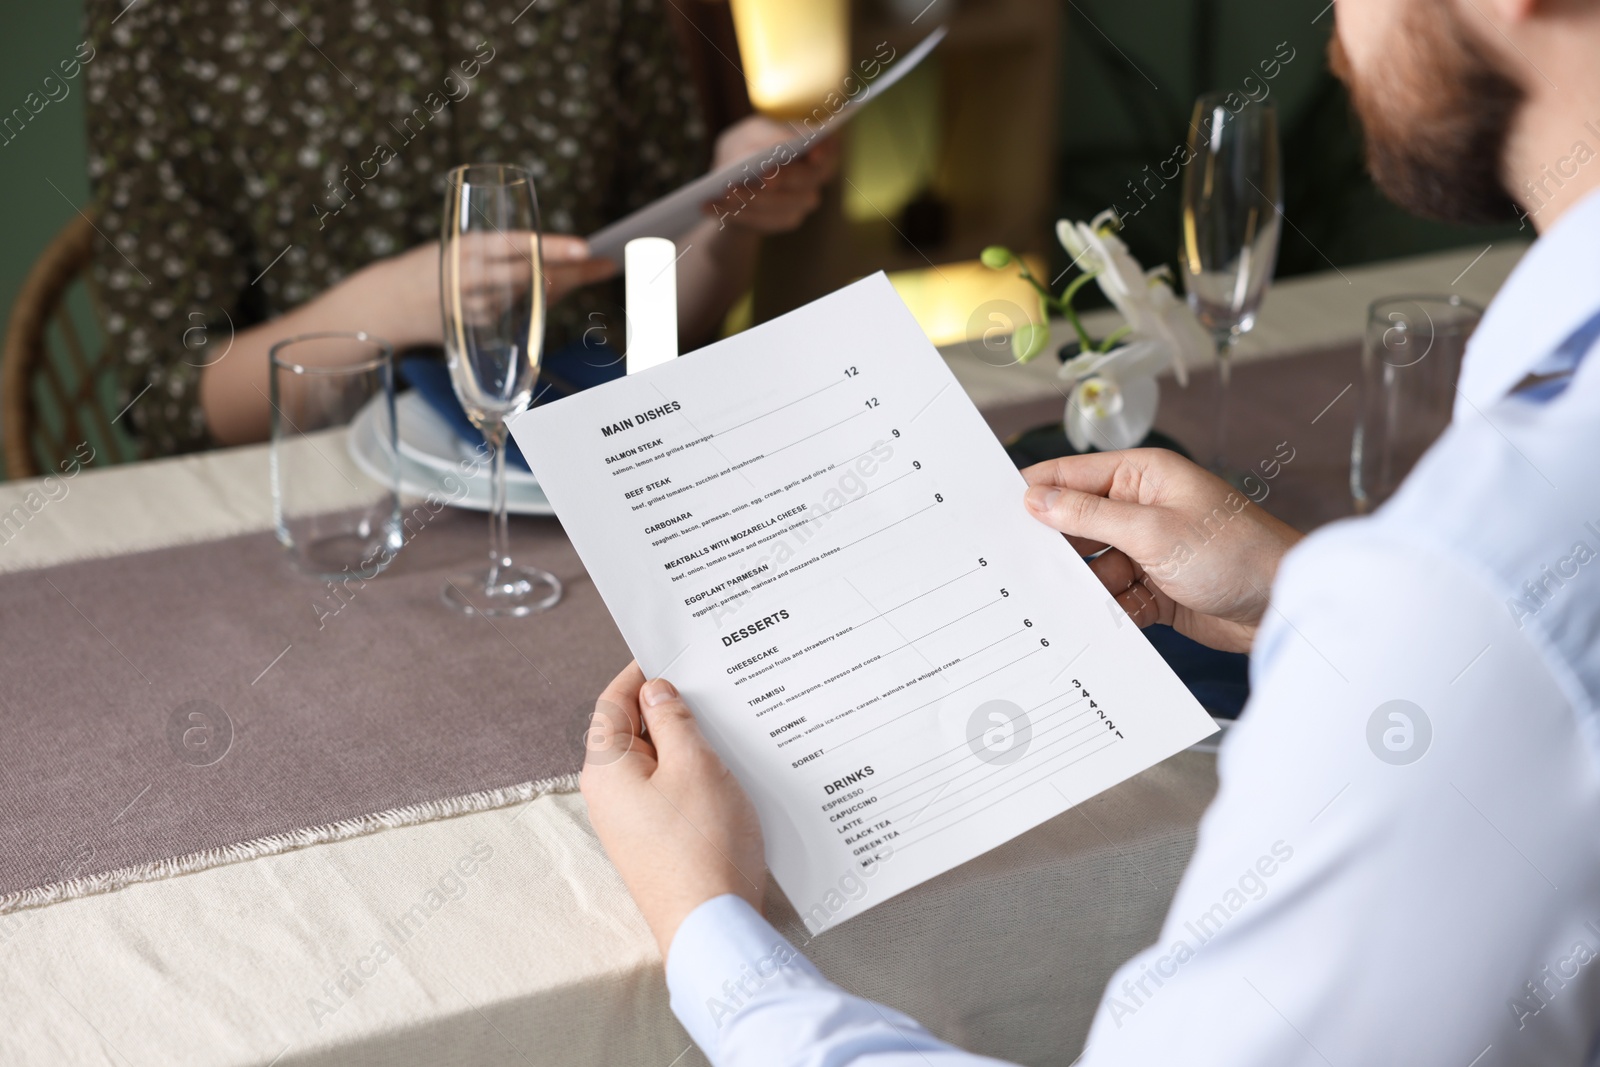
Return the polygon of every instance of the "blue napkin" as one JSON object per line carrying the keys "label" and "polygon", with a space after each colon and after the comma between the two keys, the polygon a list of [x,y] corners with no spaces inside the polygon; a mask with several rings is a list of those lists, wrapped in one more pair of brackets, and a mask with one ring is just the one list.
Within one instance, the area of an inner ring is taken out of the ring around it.
{"label": "blue napkin", "polygon": [[[606,345],[577,341],[545,356],[542,363],[540,377],[534,393],[533,407],[624,376],[625,360]],[[412,349],[399,362],[400,377],[472,447],[481,447],[484,442],[482,435],[467,416],[454,391],[441,349]],[[515,441],[507,436],[507,460],[524,471],[530,469]]]}

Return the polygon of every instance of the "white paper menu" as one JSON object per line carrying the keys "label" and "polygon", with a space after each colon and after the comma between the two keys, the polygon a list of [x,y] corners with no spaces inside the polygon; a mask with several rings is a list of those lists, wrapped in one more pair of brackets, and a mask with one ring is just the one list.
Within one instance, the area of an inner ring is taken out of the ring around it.
{"label": "white paper menu", "polygon": [[683,694],[710,740],[752,797],[762,822],[771,872],[814,933],[1002,843],[1215,732],[1213,723],[1062,537],[1025,513],[1024,480],[882,273],[765,324],[678,359],[514,416],[510,428],[647,677],[667,676]]}
{"label": "white paper menu", "polygon": [[[772,178],[772,168],[807,151],[817,140],[837,132],[853,118],[859,108],[894,85],[924,60],[947,35],[944,27],[937,28],[903,56],[882,55],[887,43],[860,65],[863,69],[847,76],[829,102],[818,107],[816,118],[792,124],[797,133],[782,145],[765,148],[696,179],[587,237],[591,254],[620,262],[627,241],[643,236],[676,239],[706,219],[702,206],[740,188],[745,195],[758,194],[763,177]],[[885,62],[893,63],[874,77],[868,74]]]}

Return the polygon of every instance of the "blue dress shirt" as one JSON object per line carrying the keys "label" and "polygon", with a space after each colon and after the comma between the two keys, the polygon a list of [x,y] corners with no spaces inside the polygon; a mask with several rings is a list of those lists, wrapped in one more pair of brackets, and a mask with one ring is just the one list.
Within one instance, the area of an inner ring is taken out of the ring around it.
{"label": "blue dress shirt", "polygon": [[[1156,943],[1119,969],[1105,993],[1081,1061],[1084,1066],[1178,1064],[1219,1066],[1596,1064],[1600,1027],[1600,358],[1600,192],[1577,204],[1528,252],[1489,309],[1467,350],[1451,425],[1391,501],[1370,518],[1336,523],[1307,538],[1284,559],[1252,654],[1252,699],[1219,753],[1219,792],[1201,824],[1198,846]],[[903,1015],[834,987],[742,900],[724,896],[700,906],[678,930],[666,965],[674,1012],[718,1067],[953,1067],[997,1062],[949,1047]]]}

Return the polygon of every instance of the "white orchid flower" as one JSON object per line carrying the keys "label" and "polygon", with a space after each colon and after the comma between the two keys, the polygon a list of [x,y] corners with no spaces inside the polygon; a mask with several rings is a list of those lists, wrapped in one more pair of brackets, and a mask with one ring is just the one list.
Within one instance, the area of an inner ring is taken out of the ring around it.
{"label": "white orchid flower", "polygon": [[1146,285],[1144,271],[1114,232],[1118,224],[1115,212],[1108,210],[1097,216],[1088,224],[1063,220],[1057,222],[1058,239],[1080,269],[1096,275],[1097,284],[1116,308],[1132,324]]}
{"label": "white orchid flower", "polygon": [[1063,247],[1083,271],[1094,274],[1097,284],[1126,321],[1133,339],[1159,342],[1168,352],[1179,384],[1187,386],[1187,364],[1206,360],[1214,350],[1213,343],[1188,306],[1174,295],[1166,268],[1145,272],[1115,233],[1117,218],[1113,210],[1100,213],[1090,224],[1061,219],[1057,224],[1057,235]]}
{"label": "white orchid flower", "polygon": [[1152,429],[1159,404],[1159,386],[1155,378],[1171,358],[1161,342],[1145,340],[1131,343],[1107,353],[1085,353],[1063,364],[1059,376],[1072,382],[1063,422],[1069,440],[1077,451],[1126,449],[1139,445]]}
{"label": "white orchid flower", "polygon": [[1190,363],[1201,363],[1215,355],[1215,343],[1186,302],[1178,299],[1160,272],[1152,272],[1147,293],[1148,319],[1135,325],[1131,319],[1132,335],[1161,341],[1171,354],[1174,373],[1180,385],[1186,386],[1188,382],[1187,368]]}

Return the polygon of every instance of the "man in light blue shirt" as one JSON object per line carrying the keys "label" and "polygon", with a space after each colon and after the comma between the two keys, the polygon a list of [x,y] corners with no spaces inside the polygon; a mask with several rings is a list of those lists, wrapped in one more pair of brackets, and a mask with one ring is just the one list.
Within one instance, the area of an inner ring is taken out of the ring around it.
{"label": "man in light blue shirt", "polygon": [[[1419,212],[1468,222],[1501,217],[1516,204],[1542,234],[1493,303],[1468,349],[1451,427],[1375,517],[1335,524],[1304,540],[1253,506],[1179,569],[1159,566],[1226,494],[1225,485],[1170,453],[1139,451],[1073,458],[1029,469],[1025,507],[1087,552],[1109,545],[1092,567],[1139,625],[1163,621],[1214,647],[1252,651],[1253,695],[1219,755],[1220,789],[1158,941],[1119,970],[1105,993],[1081,1063],[1091,1065],[1600,1064],[1600,357],[1600,0],[1339,0],[1334,58],[1367,128],[1370,168],[1392,198]],[[671,685],[629,668],[605,694],[629,712],[632,727],[593,743],[627,755],[586,766],[583,785],[596,829],[663,948],[675,1012],[714,1064],[924,1067],[993,1062],[945,1045],[904,1015],[848,994],[827,981],[758,915],[764,876],[760,828],[742,790],[707,746]]]}

